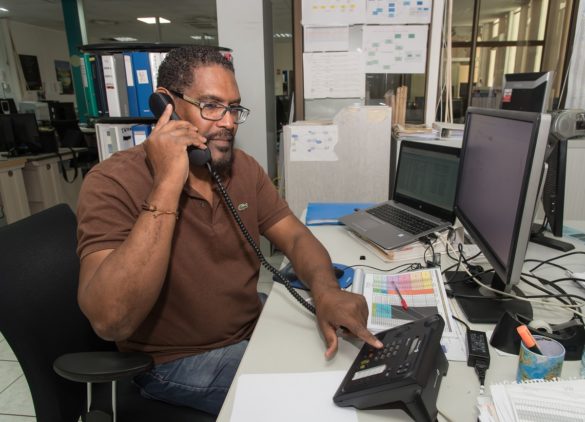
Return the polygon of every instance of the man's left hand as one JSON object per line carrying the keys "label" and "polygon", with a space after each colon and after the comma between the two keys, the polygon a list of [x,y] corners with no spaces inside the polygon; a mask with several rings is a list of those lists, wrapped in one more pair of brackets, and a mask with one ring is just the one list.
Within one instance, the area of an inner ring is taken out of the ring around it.
{"label": "man's left hand", "polygon": [[336,353],[338,346],[338,342],[337,329],[343,329],[358,337],[374,347],[380,348],[384,345],[371,333],[367,330],[367,320],[368,314],[367,303],[364,296],[332,288],[320,292],[315,297],[316,313],[319,327],[323,334],[327,345],[327,349],[324,356],[329,360]]}

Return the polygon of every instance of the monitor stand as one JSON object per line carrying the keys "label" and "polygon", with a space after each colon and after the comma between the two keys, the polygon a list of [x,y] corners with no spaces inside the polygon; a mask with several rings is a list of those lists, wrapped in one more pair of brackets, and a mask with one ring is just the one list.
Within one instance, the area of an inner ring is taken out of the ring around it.
{"label": "monitor stand", "polygon": [[531,230],[530,241],[534,243],[542,245],[547,247],[565,252],[567,252],[575,248],[573,244],[556,239],[545,236],[539,224],[533,224]]}
{"label": "monitor stand", "polygon": [[[474,323],[497,323],[502,315],[507,311],[513,314],[519,314],[529,319],[532,319],[532,305],[528,302],[516,299],[502,300],[495,300],[495,298],[506,298],[506,296],[498,295],[484,288],[469,280],[459,281],[468,277],[467,273],[458,271],[453,277],[453,272],[445,272],[445,280],[453,280],[448,285],[461,309],[464,313],[468,321]],[[484,284],[494,287],[493,280],[494,272],[475,276]],[[519,296],[523,294],[517,289],[513,288],[515,294]],[[498,288],[498,282],[495,282],[495,288]]]}

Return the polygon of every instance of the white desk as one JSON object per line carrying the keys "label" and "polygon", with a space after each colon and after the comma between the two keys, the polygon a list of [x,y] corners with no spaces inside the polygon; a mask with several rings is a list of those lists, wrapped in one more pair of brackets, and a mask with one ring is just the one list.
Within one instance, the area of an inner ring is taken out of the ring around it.
{"label": "white desk", "polygon": [[[360,348],[342,339],[337,354],[330,362],[324,359],[325,345],[319,334],[315,318],[301,307],[282,285],[275,283],[247,349],[217,421],[229,421],[237,386],[237,380],[240,375],[258,373],[285,373],[339,370],[348,370]],[[453,421],[477,421],[476,400],[479,390],[479,385],[475,371],[464,362],[449,362],[448,375],[443,379],[438,399],[438,409]],[[362,263],[380,268],[390,268],[396,265],[384,263],[363,247],[359,241],[349,236],[341,226],[315,226],[310,228],[326,247],[335,262],[350,265]],[[515,379],[518,357],[501,356],[491,347],[491,364],[487,374],[486,385],[496,382]],[[410,420],[404,412],[397,410],[358,411],[359,422],[398,420]],[[530,244],[528,257],[551,258],[557,253],[538,245]],[[580,361],[565,361],[563,368],[562,377],[572,377],[579,375]],[[556,312],[551,316],[534,306],[535,317],[546,315],[549,322],[568,320],[567,314]],[[585,271],[585,261],[581,256],[563,261],[564,265],[569,266],[576,271]],[[474,325],[473,327],[486,331],[492,328],[487,325]],[[538,273],[545,277],[550,268]],[[578,247],[585,250],[582,242]],[[366,260],[360,260],[360,256],[364,256]],[[455,314],[461,315],[456,309]]]}
{"label": "white desk", "polygon": [[0,201],[6,220],[7,225],[28,216],[31,214],[26,192],[23,174],[23,168],[26,162],[26,158],[22,157],[12,158],[0,161]]}
{"label": "white desk", "polygon": [[[78,172],[78,176],[73,183],[68,183],[64,180],[59,163],[59,157],[55,152],[4,159],[0,160],[0,202],[6,217],[6,223],[9,224],[60,203],[67,203],[74,211],[76,208],[78,196],[82,181],[81,169]],[[61,148],[59,152],[64,161],[73,159],[73,152],[69,149]],[[68,168],[67,173],[70,181],[73,177],[74,170]],[[88,148],[74,148],[74,152],[82,152]]]}
{"label": "white desk", "polygon": [[[23,174],[30,210],[33,214],[60,203],[66,203],[74,210],[76,209],[78,194],[81,186],[82,180],[81,170],[78,171],[78,175],[73,183],[67,183],[64,179],[59,163],[60,158],[55,152],[26,157],[27,161],[23,170]],[[60,155],[64,161],[69,160],[73,158],[73,153],[68,149],[60,149]],[[69,180],[73,179],[74,169],[67,170]],[[76,151],[86,150],[77,148]]]}

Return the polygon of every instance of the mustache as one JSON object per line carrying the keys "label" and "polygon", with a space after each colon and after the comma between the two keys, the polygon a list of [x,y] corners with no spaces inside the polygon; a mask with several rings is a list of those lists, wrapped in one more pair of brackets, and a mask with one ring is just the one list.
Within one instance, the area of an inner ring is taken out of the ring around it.
{"label": "mustache", "polygon": [[206,137],[208,141],[211,141],[215,139],[224,139],[229,141],[233,141],[235,136],[234,137],[234,133],[228,130],[221,130],[219,131],[207,134]]}

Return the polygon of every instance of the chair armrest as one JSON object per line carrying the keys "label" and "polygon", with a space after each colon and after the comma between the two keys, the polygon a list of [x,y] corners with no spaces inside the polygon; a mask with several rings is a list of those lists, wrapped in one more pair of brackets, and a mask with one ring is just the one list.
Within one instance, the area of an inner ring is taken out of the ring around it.
{"label": "chair armrest", "polygon": [[54,371],[61,376],[66,379],[77,382],[94,383],[109,382],[137,375],[150,369],[154,364],[151,356],[143,353],[107,352],[81,352],[63,355],[56,359],[53,365]]}

